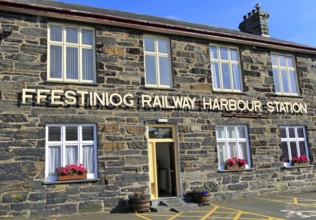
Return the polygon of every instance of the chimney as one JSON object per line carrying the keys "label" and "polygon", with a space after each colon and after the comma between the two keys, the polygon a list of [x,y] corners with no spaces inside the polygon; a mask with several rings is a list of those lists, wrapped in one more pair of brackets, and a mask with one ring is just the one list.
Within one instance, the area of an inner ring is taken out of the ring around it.
{"label": "chimney", "polygon": [[242,16],[244,20],[240,23],[238,27],[240,31],[252,34],[259,35],[267,37],[269,37],[269,33],[268,20],[270,15],[267,13],[260,10],[260,5],[261,4],[257,3],[252,11],[247,14],[249,15]]}

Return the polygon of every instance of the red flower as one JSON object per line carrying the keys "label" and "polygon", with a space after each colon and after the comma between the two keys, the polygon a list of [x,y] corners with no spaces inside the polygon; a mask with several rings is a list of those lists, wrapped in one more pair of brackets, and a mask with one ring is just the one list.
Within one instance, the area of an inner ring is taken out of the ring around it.
{"label": "red flower", "polygon": [[233,165],[238,165],[238,167],[240,167],[247,164],[246,160],[239,158],[233,157],[235,158],[231,158],[227,160],[226,160],[225,165],[226,167],[235,166]]}
{"label": "red flower", "polygon": [[84,168],[83,164],[78,165],[76,164],[70,164],[72,165],[67,165],[64,167],[60,167],[56,169],[56,172],[58,176],[72,175],[75,174],[82,175],[83,173],[87,173],[87,169],[85,168]]}

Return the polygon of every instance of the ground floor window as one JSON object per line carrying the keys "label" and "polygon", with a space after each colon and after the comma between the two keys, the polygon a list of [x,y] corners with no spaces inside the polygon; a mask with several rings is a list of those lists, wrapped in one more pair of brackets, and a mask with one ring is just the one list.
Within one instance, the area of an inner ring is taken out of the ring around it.
{"label": "ground floor window", "polygon": [[51,124],[46,126],[46,144],[45,167],[45,174],[46,180],[51,181],[56,180],[56,168],[67,165],[74,164],[82,164],[87,170],[87,178],[89,179],[97,177],[97,159],[96,150],[97,152],[96,143],[97,143],[96,136],[96,126],[93,124],[81,124],[63,125]]}
{"label": "ground floor window", "polygon": [[248,136],[247,126],[238,125],[234,126],[232,125],[226,126],[220,125],[222,126],[216,126],[216,139],[217,143],[218,159],[219,169],[221,170],[225,169],[225,164],[228,160],[233,158],[237,158],[245,160],[247,164],[246,168],[251,168],[250,151]]}
{"label": "ground floor window", "polygon": [[301,156],[306,156],[309,161],[309,159],[306,134],[305,127],[301,126],[281,126],[280,129],[281,144],[282,152],[282,159],[285,163],[288,162],[288,166],[292,165],[292,163],[293,159],[298,158]]}

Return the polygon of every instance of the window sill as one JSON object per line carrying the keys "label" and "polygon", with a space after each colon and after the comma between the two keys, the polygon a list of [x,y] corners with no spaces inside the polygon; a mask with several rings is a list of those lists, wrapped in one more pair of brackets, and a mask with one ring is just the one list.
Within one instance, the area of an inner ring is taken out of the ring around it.
{"label": "window sill", "polygon": [[91,179],[81,180],[76,180],[60,181],[45,181],[44,180],[43,185],[49,185],[64,184],[79,183],[97,182],[98,180],[99,182],[100,178],[95,178]]}
{"label": "window sill", "polygon": [[296,98],[303,98],[303,96],[297,95],[291,95],[281,94],[269,93],[271,94],[266,94],[270,97],[281,97]]}
{"label": "window sill", "polygon": [[255,169],[251,168],[247,168],[249,169],[245,169],[231,170],[218,170],[218,173],[222,173],[235,172],[241,172],[248,171],[252,171]]}
{"label": "window sill", "polygon": [[176,89],[174,88],[168,88],[158,87],[154,87],[142,86],[141,89],[148,90],[165,90],[172,91],[176,91]]}
{"label": "window sill", "polygon": [[218,93],[231,94],[242,95],[246,95],[246,93],[244,92],[239,91],[241,92],[238,91],[228,91],[216,90],[212,90],[212,93]]}
{"label": "window sill", "polygon": [[99,84],[97,83],[78,82],[74,82],[68,81],[70,82],[64,81],[60,81],[48,80],[50,81],[46,81],[43,83],[47,85],[51,84],[53,85],[58,84],[73,85],[77,85],[92,86],[96,86]]}
{"label": "window sill", "polygon": [[289,169],[302,168],[306,168],[313,167],[313,165],[302,165],[300,166],[284,166],[281,168],[285,169]]}

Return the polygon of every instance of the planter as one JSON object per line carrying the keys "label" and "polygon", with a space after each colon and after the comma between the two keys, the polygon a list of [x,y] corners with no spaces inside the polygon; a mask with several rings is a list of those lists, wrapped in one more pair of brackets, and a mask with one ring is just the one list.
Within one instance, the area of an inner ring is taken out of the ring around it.
{"label": "planter", "polygon": [[132,211],[133,212],[137,213],[138,212],[149,212],[150,208],[150,204],[151,200],[149,199],[138,200],[134,199],[130,199],[130,204]]}
{"label": "planter", "polygon": [[306,166],[310,165],[309,162],[304,162],[306,163],[293,163],[293,166]]}
{"label": "planter", "polygon": [[245,165],[240,166],[240,168],[238,165],[234,165],[232,166],[227,166],[227,170],[241,170],[245,169]]}
{"label": "planter", "polygon": [[196,203],[200,205],[210,205],[211,198],[210,194],[205,195],[197,194],[195,197]]}
{"label": "planter", "polygon": [[87,179],[87,173],[83,173],[82,175],[72,174],[74,175],[59,176],[57,178],[58,181],[62,181],[75,180],[83,180]]}

